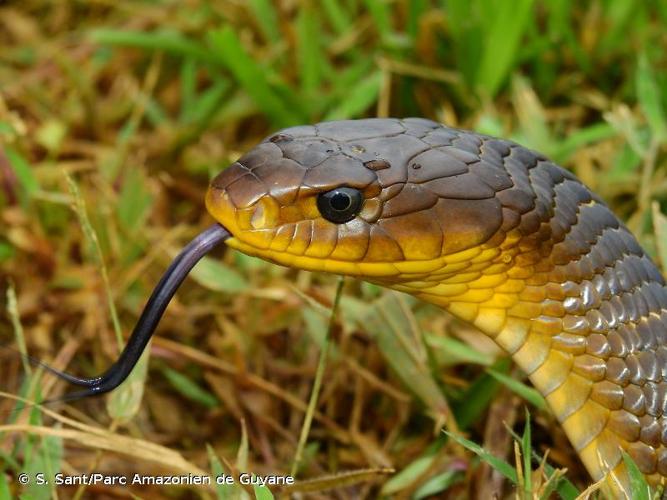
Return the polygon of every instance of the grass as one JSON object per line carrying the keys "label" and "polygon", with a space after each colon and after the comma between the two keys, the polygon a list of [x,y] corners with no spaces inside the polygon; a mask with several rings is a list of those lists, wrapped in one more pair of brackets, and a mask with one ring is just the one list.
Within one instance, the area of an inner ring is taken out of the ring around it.
{"label": "grass", "polygon": [[[667,107],[666,2],[430,0],[217,1],[59,2],[27,0],[0,5],[0,286],[16,292],[0,313],[0,340],[10,348],[0,353],[3,389],[28,399],[57,397],[70,389],[35,370],[27,375],[17,353],[23,338],[31,355],[87,376],[104,370],[117,355],[116,330],[128,333],[154,284],[180,246],[209,223],[202,199],[210,178],[274,129],[299,123],[367,116],[420,116],[513,139],[541,151],[571,169],[610,204],[663,266],[667,265]],[[22,489],[13,479],[21,472],[102,470],[111,473],[286,473],[299,456],[296,488],[318,498],[401,497],[511,495],[547,497],[553,487],[565,499],[589,488],[589,478],[543,401],[502,354],[472,330],[430,306],[353,281],[344,287],[333,329],[328,327],[338,279],[285,269],[223,250],[198,266],[168,310],[143,367],[123,389],[106,400],[90,399],[58,407],[59,414],[35,409],[17,412],[12,398],[1,399],[0,499],[21,493],[32,498],[117,494],[121,487],[61,488],[34,483]],[[126,488],[139,497],[202,495],[202,488],[154,487]],[[217,486],[206,492],[220,498],[267,497],[270,493]],[[320,393],[312,388],[317,373],[322,373]]]}

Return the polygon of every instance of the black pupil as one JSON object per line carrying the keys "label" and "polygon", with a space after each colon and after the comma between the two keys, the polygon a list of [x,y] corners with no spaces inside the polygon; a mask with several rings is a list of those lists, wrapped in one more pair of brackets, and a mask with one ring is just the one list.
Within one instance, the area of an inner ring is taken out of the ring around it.
{"label": "black pupil", "polygon": [[335,192],[330,201],[331,206],[334,210],[341,211],[348,209],[350,206],[352,201],[349,195],[345,193],[341,192]]}
{"label": "black pupil", "polygon": [[354,219],[356,215],[360,213],[364,199],[362,194],[359,190],[345,186],[341,186],[326,192],[320,193],[317,198],[317,206],[320,213],[326,220],[338,224],[346,223]]}

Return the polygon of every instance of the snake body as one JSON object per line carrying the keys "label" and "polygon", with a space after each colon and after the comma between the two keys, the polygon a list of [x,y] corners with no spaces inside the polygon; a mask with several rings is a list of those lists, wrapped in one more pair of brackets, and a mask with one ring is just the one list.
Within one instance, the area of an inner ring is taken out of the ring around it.
{"label": "snake body", "polygon": [[[621,453],[625,449],[653,485],[667,478],[667,291],[662,275],[634,238],[607,206],[572,174],[539,154],[509,141],[447,127],[422,118],[336,121],[285,129],[263,141],[213,180],[206,198],[208,211],[233,234],[227,244],[244,252],[287,266],[353,276],[417,296],[476,326],[509,353],[543,395],[594,480],[605,479],[607,493],[618,497],[629,491],[629,478]],[[333,222],[322,216],[321,195],[341,187],[361,194],[361,205],[347,222]]]}

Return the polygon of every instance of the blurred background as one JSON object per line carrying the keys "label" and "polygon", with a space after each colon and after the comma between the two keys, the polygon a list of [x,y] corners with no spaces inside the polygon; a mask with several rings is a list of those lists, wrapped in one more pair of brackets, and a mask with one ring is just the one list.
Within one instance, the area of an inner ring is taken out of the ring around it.
{"label": "blurred background", "polygon": [[[212,222],[202,203],[209,179],[264,137],[282,127],[325,120],[380,116],[418,116],[511,139],[541,152],[573,171],[616,210],[660,264],[667,262],[667,220],[660,214],[667,201],[667,1],[473,0],[156,0],[0,1],[0,327],[0,390],[0,499],[24,493],[24,498],[271,498],[266,488],[91,485],[87,486],[18,485],[19,472],[135,474],[293,473],[301,482],[291,489],[272,488],[273,495],[315,498],[407,498],[576,497],[590,480],[545,404],[504,355],[472,329],[411,298],[350,280],[344,282],[337,319],[330,320],[339,278],[284,269],[221,248],[203,262],[181,288],[162,321],[152,347],[129,382],[111,396],[18,411],[8,392],[32,399],[57,398],[72,389],[23,360],[20,351],[81,375],[97,375],[112,363],[157,280],[184,243]],[[323,351],[322,388],[311,410],[307,408]],[[451,438],[443,431],[459,433],[471,441]],[[538,462],[548,452],[548,466]]]}

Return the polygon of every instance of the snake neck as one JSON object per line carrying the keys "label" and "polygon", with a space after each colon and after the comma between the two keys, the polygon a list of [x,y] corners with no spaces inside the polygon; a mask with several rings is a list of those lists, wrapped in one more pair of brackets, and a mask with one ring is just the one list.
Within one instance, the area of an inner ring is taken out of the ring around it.
{"label": "snake neck", "polygon": [[626,229],[603,204],[590,200],[578,209],[576,223],[570,225],[559,240],[526,241],[518,230],[507,235],[501,244],[479,250],[486,257],[454,271],[445,266],[441,271],[389,286],[440,306],[457,317],[471,323],[490,337],[509,354],[545,398],[593,478],[606,478],[607,493],[614,498],[629,491],[629,480],[622,457],[622,449],[629,453],[651,483],[659,483],[667,472],[667,379],[667,293],[659,271]]}

